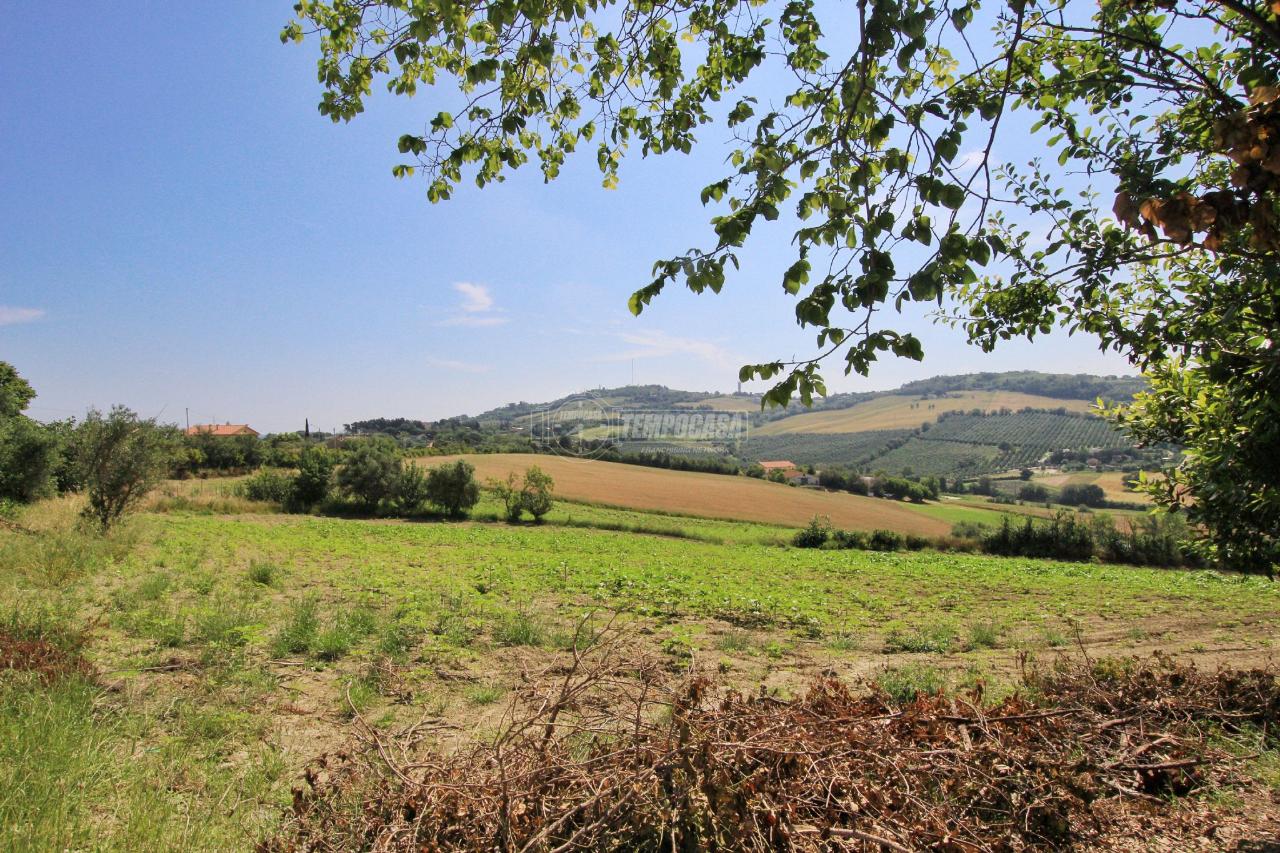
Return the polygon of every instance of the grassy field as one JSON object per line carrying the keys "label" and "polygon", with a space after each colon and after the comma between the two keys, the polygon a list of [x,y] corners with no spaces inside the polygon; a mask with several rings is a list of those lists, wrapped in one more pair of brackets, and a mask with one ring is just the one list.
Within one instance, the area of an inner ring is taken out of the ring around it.
{"label": "grassy field", "polygon": [[949,411],[967,411],[977,408],[989,411],[1007,407],[1015,410],[1027,407],[1042,409],[1065,408],[1069,411],[1087,412],[1092,410],[1092,403],[1081,400],[1064,400],[1013,392],[968,391],[956,393],[945,398],[922,399],[914,396],[889,395],[864,402],[849,408],[800,414],[768,423],[753,432],[760,435],[781,435],[793,433],[843,433],[919,427],[923,422],[935,420],[941,413]]}
{"label": "grassy field", "polygon": [[[902,503],[854,495],[797,488],[750,478],[679,471],[544,455],[484,454],[466,456],[480,479],[502,478],[512,471],[521,472],[535,464],[554,477],[557,495],[568,499],[633,509],[801,527],[815,516],[827,516],[837,527],[866,530],[882,528],[923,535],[948,534],[950,526],[918,513]],[[418,463],[429,466],[450,462],[457,457],[424,457]]]}
{"label": "grassy field", "polygon": [[306,762],[347,743],[357,727],[390,732],[427,724],[442,741],[492,732],[512,692],[530,676],[563,662],[584,619],[589,634],[612,621],[639,653],[654,655],[675,672],[697,666],[733,686],[791,696],[817,674],[988,684],[994,693],[1023,654],[1046,659],[1079,646],[1094,656],[1162,650],[1234,665],[1267,661],[1280,619],[1280,588],[1257,578],[967,555],[804,550],[778,546],[784,527],[561,503],[543,525],[500,523],[487,499],[477,521],[450,523],[287,516],[235,496],[234,481],[172,483],[136,518],[105,540],[75,528],[75,500],[50,501],[26,512],[15,529],[1,528],[0,638],[38,638],[87,657],[95,672],[42,680],[38,674],[0,670],[0,845],[7,849],[245,849],[278,824]]}
{"label": "grassy field", "polygon": [[761,411],[761,402],[759,397],[722,395],[707,398],[690,403],[680,403],[675,406],[682,408],[698,408],[707,407],[716,411],[753,413]]}
{"label": "grassy field", "polygon": [[1151,502],[1149,496],[1141,492],[1130,491],[1124,487],[1123,479],[1126,475],[1121,471],[1089,472],[1063,472],[1037,475],[1032,478],[1034,482],[1057,489],[1067,485],[1081,485],[1094,484],[1102,488],[1107,499],[1111,501],[1146,504]]}

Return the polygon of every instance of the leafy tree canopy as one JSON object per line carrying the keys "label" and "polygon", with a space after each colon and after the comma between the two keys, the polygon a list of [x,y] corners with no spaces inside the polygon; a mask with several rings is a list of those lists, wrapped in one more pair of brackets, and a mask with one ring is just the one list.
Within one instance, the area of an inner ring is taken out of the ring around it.
{"label": "leafy tree canopy", "polygon": [[8,418],[18,416],[36,395],[34,389],[17,371],[12,365],[6,362],[0,361],[0,418]]}
{"label": "leafy tree canopy", "polygon": [[1279,437],[1280,360],[1273,342],[1280,315],[1280,4],[1274,0],[1003,0],[873,0],[819,5],[807,0],[500,0],[478,5],[397,0],[303,0],[282,39],[320,35],[321,112],[338,122],[360,114],[375,83],[404,96],[429,86],[438,100],[424,129],[400,136],[400,177],[424,172],[431,201],[447,199],[465,178],[484,186],[533,161],[550,181],[579,147],[592,148],[606,187],[616,186],[624,153],[687,153],[713,127],[733,138],[726,166],[700,192],[715,212],[704,244],[656,262],[652,280],[631,297],[636,313],[671,284],[719,292],[748,239],[789,210],[795,256],[777,272],[780,286],[795,297],[795,320],[816,333],[814,357],[744,366],[740,378],[773,380],[767,404],[826,394],[820,364],[842,357],[845,371],[865,373],[883,352],[919,360],[920,340],[881,321],[886,309],[912,302],[944,304],[974,342],[987,349],[1010,337],[1034,337],[1058,325],[1096,335],[1160,381],[1156,393],[1126,411],[1126,425],[1158,440],[1205,441],[1169,479],[1164,499],[1212,528],[1220,517],[1243,518],[1249,544],[1232,555],[1255,568],[1280,562],[1280,476],[1248,460],[1275,458]]}

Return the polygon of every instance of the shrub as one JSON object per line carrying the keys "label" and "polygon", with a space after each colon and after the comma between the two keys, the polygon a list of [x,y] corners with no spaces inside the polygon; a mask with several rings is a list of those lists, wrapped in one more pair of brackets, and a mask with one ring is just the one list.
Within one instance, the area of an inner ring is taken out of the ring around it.
{"label": "shrub", "polygon": [[915,534],[908,534],[903,538],[903,543],[906,549],[912,551],[918,551],[927,548],[932,543],[929,538]]}
{"label": "shrub", "polygon": [[882,551],[895,551],[900,549],[903,544],[903,538],[900,534],[889,530],[879,529],[872,532],[868,542],[868,546],[871,550]]}
{"label": "shrub", "polygon": [[178,435],[174,429],[157,425],[154,419],[143,420],[126,407],[116,406],[105,416],[91,409],[77,432],[77,462],[88,496],[88,504],[83,514],[97,521],[103,531],[141,501],[153,485],[164,476],[176,451]]}
{"label": "shrub", "polygon": [[458,460],[453,463],[434,467],[428,472],[426,487],[427,499],[447,515],[453,517],[463,517],[479,500],[479,488],[474,478],[474,467],[464,460]]}
{"label": "shrub", "polygon": [[1106,498],[1105,493],[1101,487],[1095,484],[1088,484],[1076,485],[1066,485],[1060,491],[1058,502],[1064,505],[1075,506],[1084,506],[1098,508],[1106,505]]}
{"label": "shrub", "polygon": [[538,521],[551,510],[553,504],[551,495],[554,487],[554,482],[550,475],[546,474],[538,466],[532,466],[526,471],[520,494],[520,506],[522,510],[528,512]]}
{"label": "shrub", "polygon": [[53,490],[55,472],[60,462],[60,444],[55,433],[25,416],[16,415],[11,417],[0,417],[0,498],[26,503],[49,494]]}
{"label": "shrub", "polygon": [[403,466],[399,448],[391,439],[379,437],[360,441],[337,473],[337,482],[343,492],[363,504],[371,510],[394,496],[401,480]]}
{"label": "shrub", "polygon": [[831,527],[828,519],[815,516],[805,528],[797,532],[793,538],[792,543],[795,547],[804,548],[820,548],[826,543],[831,533]]}
{"label": "shrub", "polygon": [[264,470],[245,480],[240,489],[242,495],[251,500],[275,503],[282,505],[288,501],[292,495],[294,478],[281,472]]}
{"label": "shrub", "polygon": [[1061,512],[1048,522],[1038,523],[1028,516],[1021,524],[1015,524],[1007,515],[1002,521],[1001,527],[982,537],[983,550],[988,553],[1007,556],[1045,557],[1080,560],[1090,558],[1094,553],[1094,538],[1089,526],[1075,519],[1070,513]]}
{"label": "shrub", "polygon": [[420,509],[428,500],[427,476],[420,467],[411,464],[403,467],[396,485],[393,501],[398,510],[404,513],[412,513]]}
{"label": "shrub", "polygon": [[329,493],[333,473],[334,463],[332,455],[323,446],[309,445],[302,450],[298,459],[298,473],[293,479],[291,492],[286,507],[291,511],[307,511],[327,498]]}
{"label": "shrub", "polygon": [[1042,503],[1048,500],[1049,496],[1048,490],[1042,485],[1033,483],[1029,483],[1022,486],[1018,492],[1018,498],[1023,501],[1035,503]]}
{"label": "shrub", "polygon": [[837,530],[832,535],[832,541],[838,547],[842,549],[851,549],[866,550],[868,547],[868,538],[867,534],[861,531],[851,531]]}

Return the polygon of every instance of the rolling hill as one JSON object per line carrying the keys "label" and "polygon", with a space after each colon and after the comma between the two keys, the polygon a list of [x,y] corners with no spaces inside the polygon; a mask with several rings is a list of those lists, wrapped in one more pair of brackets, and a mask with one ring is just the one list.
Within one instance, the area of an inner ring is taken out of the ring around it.
{"label": "rolling hill", "polygon": [[767,423],[756,430],[759,435],[850,433],[920,427],[922,423],[936,420],[939,415],[950,412],[966,412],[975,409],[986,411],[1005,409],[1063,409],[1084,414],[1093,408],[1092,403],[1084,400],[1066,400],[1009,391],[962,391],[935,398],[894,394],[882,396],[842,409],[833,409],[797,414]]}
{"label": "rolling hill", "polygon": [[[1166,451],[1140,451],[1106,422],[1091,415],[1097,399],[1124,400],[1143,387],[1141,378],[1016,371],[939,377],[913,382],[894,390],[833,394],[808,409],[759,410],[759,396],[672,389],[657,385],[600,388],[543,403],[517,402],[482,413],[432,422],[380,418],[355,424],[352,432],[392,434],[400,441],[452,452],[480,451],[490,453],[534,451],[552,444],[616,445],[618,457],[635,461],[656,456],[715,459],[731,469],[765,459],[786,459],[801,465],[834,466],[860,471],[970,478],[1038,464],[1045,460],[1087,463],[1100,451],[1107,467],[1135,466],[1162,461]],[[748,423],[746,441],[732,438],[707,444],[666,436],[620,442],[619,416],[627,412],[674,412],[730,412]]]}

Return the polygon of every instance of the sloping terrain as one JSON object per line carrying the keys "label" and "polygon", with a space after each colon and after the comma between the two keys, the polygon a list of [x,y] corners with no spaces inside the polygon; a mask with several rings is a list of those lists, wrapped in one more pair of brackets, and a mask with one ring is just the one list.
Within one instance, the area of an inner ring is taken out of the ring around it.
{"label": "sloping terrain", "polygon": [[461,457],[428,457],[417,460],[428,467],[463,458],[475,466],[478,479],[503,478],[511,472],[521,473],[535,464],[554,478],[557,498],[654,511],[800,526],[807,524],[815,516],[827,516],[836,527],[865,530],[882,528],[923,535],[942,535],[949,532],[950,524],[924,516],[902,503],[842,493],[797,488],[750,478],[688,472],[557,456],[518,454],[480,454]]}
{"label": "sloping terrain", "polygon": [[846,409],[834,409],[798,414],[767,423],[756,431],[761,435],[776,435],[796,433],[853,433],[865,431],[920,427],[922,423],[935,421],[943,412],[965,412],[975,409],[991,411],[1007,408],[1015,411],[1026,407],[1051,410],[1061,408],[1074,412],[1086,413],[1092,410],[1093,403],[1083,400],[1067,400],[1009,391],[964,391],[941,397],[923,398],[918,396],[888,395],[863,402]]}

